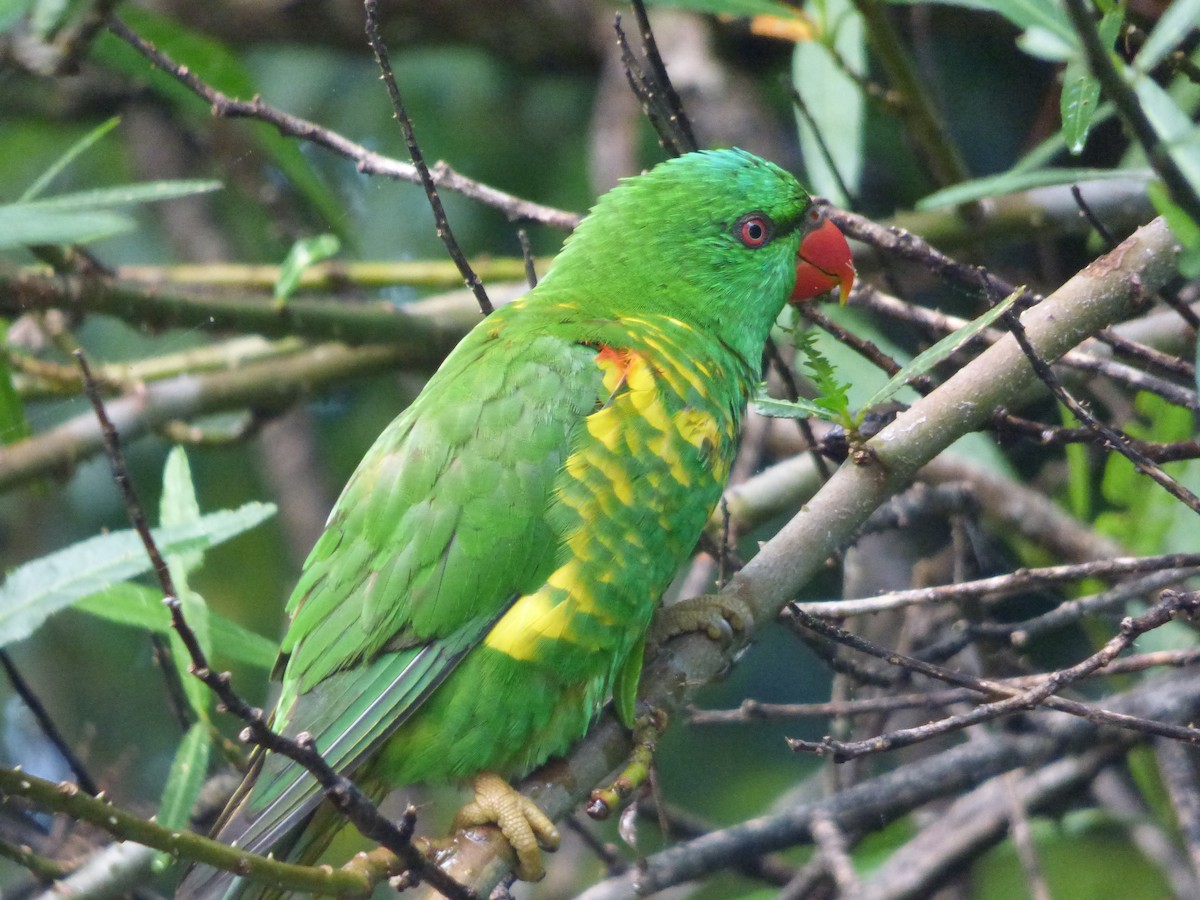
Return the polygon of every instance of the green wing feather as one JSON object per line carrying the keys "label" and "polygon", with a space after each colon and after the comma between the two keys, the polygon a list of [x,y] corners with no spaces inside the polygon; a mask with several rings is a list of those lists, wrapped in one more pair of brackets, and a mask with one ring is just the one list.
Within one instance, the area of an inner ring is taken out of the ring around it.
{"label": "green wing feather", "polygon": [[[594,362],[596,349],[545,333],[530,333],[511,318],[510,306],[495,313],[460,344],[410,407],[381,434],[345,488],[288,604],[292,618],[277,667],[284,681],[273,727],[292,736],[301,729],[312,735],[326,760],[341,773],[352,774],[425,700],[520,595],[538,587],[553,569],[558,543],[549,515],[557,478],[579,428],[598,402],[602,377]],[[267,753],[248,792],[239,795],[218,829],[218,839],[252,851],[285,851],[324,797],[318,783],[287,757]],[[179,897],[217,897],[235,881],[232,875],[197,867],[180,887]]]}

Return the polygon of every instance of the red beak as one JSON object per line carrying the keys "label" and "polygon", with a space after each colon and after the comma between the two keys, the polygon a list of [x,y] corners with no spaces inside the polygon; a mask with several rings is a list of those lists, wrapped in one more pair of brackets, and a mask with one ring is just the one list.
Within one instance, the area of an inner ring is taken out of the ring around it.
{"label": "red beak", "polygon": [[846,302],[854,282],[855,272],[851,251],[845,237],[831,221],[825,220],[822,224],[807,234],[801,244],[798,255],[796,284],[790,299],[793,303],[818,297],[838,286],[842,304]]}

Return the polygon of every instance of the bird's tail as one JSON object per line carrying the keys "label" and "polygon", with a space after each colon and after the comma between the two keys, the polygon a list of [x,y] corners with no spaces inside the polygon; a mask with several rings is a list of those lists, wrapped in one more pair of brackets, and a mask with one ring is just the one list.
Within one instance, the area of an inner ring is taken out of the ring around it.
{"label": "bird's tail", "polygon": [[[259,767],[257,760],[247,777],[233,797],[214,827],[212,837],[220,842],[259,854],[271,853],[276,859],[302,865],[314,865],[341,829],[347,826],[346,819],[325,800],[293,824],[280,836],[275,837],[270,846],[259,846],[255,836],[262,833],[262,812],[251,808],[250,795]],[[234,873],[203,864],[195,864],[185,874],[175,894],[176,900],[275,900],[294,895],[295,891],[279,889]],[[385,792],[379,787],[365,785],[361,788],[375,801]]]}

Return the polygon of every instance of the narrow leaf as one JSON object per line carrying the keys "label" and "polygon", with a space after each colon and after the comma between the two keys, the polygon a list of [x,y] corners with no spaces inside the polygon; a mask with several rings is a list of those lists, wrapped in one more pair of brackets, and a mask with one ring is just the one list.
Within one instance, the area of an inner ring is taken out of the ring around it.
{"label": "narrow leaf", "polygon": [[1018,288],[1003,301],[973,321],[942,339],[908,363],[862,406],[865,411],[886,401],[914,378],[927,373],[984,330],[989,327],[1014,304],[1023,292],[1024,288]]}
{"label": "narrow leaf", "polygon": [[[130,529],[91,538],[16,568],[0,587],[0,647],[29,636],[52,614],[113,583],[134,577],[149,570],[150,564],[137,533]],[[210,513],[195,523],[154,530],[155,537],[161,552],[170,553],[208,547],[222,542],[256,525],[274,513],[274,505],[250,502],[237,509]]]}
{"label": "narrow leaf", "polygon": [[18,198],[20,202],[32,201],[63,171],[77,158],[89,149],[118,125],[121,117],[112,117],[89,132],[76,142],[41,174]]}
{"label": "narrow leaf", "polygon": [[[160,502],[160,526],[165,527],[183,527],[199,521],[201,517],[186,453],[182,447],[175,447],[168,455],[164,468],[162,496]],[[186,551],[163,553],[187,623],[205,655],[210,656],[212,652],[207,606],[203,598],[189,586],[190,574],[202,564],[203,550],[191,549]],[[188,700],[200,720],[207,721],[212,698],[211,692],[195,678],[190,677],[188,652],[173,632],[169,638],[172,644],[172,659],[177,668]]]}
{"label": "narrow leaf", "polygon": [[12,204],[0,206],[0,250],[40,244],[83,243],[131,230],[135,227],[134,221],[125,215],[108,211],[74,212],[36,207],[31,204]]}
{"label": "narrow leaf", "polygon": [[339,252],[341,244],[339,238],[331,232],[298,240],[294,243],[280,268],[280,273],[274,288],[274,298],[280,306],[296,289],[304,272],[312,265],[333,256]]}
{"label": "narrow leaf", "polygon": [[[166,636],[172,630],[169,613],[162,601],[161,591],[147,586],[130,582],[118,582],[101,591],[83,598],[74,605],[74,609],[120,625],[149,630]],[[272,667],[276,659],[278,648],[275,642],[209,609],[208,624],[213,647],[221,656],[266,670]]]}
{"label": "narrow leaf", "polygon": [[813,417],[827,421],[838,421],[837,417],[832,411],[806,399],[800,398],[791,401],[772,398],[764,395],[760,395],[754,399],[755,410],[761,415],[772,418],[785,418],[796,419]]}
{"label": "narrow leaf", "polygon": [[[183,447],[177,446],[169,452],[164,468],[163,487],[160,503],[159,520],[161,526],[166,527],[193,523],[202,518],[194,487],[187,455]],[[172,555],[179,563],[179,573],[172,572],[173,577],[185,576],[202,562],[203,552],[196,550]]]}
{"label": "narrow leaf", "polygon": [[[157,817],[157,823],[166,828],[175,829],[187,826],[193,809],[200,794],[207,772],[211,748],[207,724],[198,721],[188,729],[176,752],[165,786]],[[155,855],[153,864],[154,871],[161,871],[173,862],[172,856],[164,851]]]}
{"label": "narrow leaf", "polygon": [[946,206],[959,205],[966,202],[1042,187],[1090,181],[1112,180],[1117,181],[1142,180],[1149,181],[1154,178],[1153,171],[1145,169],[1051,168],[1026,171],[1011,171],[968,181],[934,192],[918,202],[915,208],[923,210]]}
{"label": "narrow leaf", "polygon": [[[1079,50],[1068,62],[1064,76],[1064,83],[1060,101],[1063,134],[1070,152],[1077,155],[1082,152],[1099,105],[1100,89],[1099,81],[1093,76],[1083,53]],[[1124,19],[1124,6],[1118,4],[1104,14],[1098,28],[1101,43],[1106,48],[1111,48],[1117,39]]]}
{"label": "narrow leaf", "polygon": [[130,184],[57,195],[28,203],[28,207],[46,210],[85,210],[162,201],[219,190],[222,186],[220,181],[197,179],[180,179]]}
{"label": "narrow leaf", "polygon": [[1100,92],[1099,82],[1091,73],[1086,61],[1081,56],[1075,56],[1067,64],[1060,101],[1060,113],[1062,121],[1062,133],[1069,151],[1076,155],[1082,153],[1099,102]]}
{"label": "narrow leaf", "polygon": [[1179,261],[1179,271],[1186,279],[1200,277],[1200,223],[1195,222],[1187,213],[1172,200],[1164,184],[1156,181],[1148,185],[1148,195],[1157,212],[1163,217],[1174,236],[1179,240],[1182,250]]}
{"label": "narrow leaf", "polygon": [[1160,140],[1163,148],[1171,157],[1187,179],[1195,192],[1200,193],[1200,131],[1167,91],[1162,88],[1152,78],[1142,76],[1136,79],[1134,86],[1138,99]]}

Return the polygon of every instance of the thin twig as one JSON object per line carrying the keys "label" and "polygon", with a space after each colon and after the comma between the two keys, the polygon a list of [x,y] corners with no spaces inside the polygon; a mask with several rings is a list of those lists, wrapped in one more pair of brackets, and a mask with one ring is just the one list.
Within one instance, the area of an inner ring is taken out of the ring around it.
{"label": "thin twig", "polygon": [[1200,553],[1105,559],[1078,564],[1021,569],[1011,573],[954,584],[891,592],[875,597],[833,601],[819,601],[794,604],[807,613],[825,618],[836,618],[877,613],[904,608],[912,605],[941,604],[981,598],[998,599],[1012,594],[1090,578],[1113,578],[1126,575],[1164,570],[1200,567]]}
{"label": "thin twig", "polygon": [[1054,696],[1058,690],[1111,662],[1141,635],[1168,622],[1181,613],[1191,614],[1200,608],[1200,592],[1185,594],[1165,590],[1159,602],[1141,617],[1123,619],[1120,631],[1097,652],[1074,666],[1046,675],[1033,689],[1017,690],[998,682],[976,678],[942,668],[880,647],[789,605],[787,612],[797,625],[900,667],[1005,699],[981,705],[962,715],[952,716],[915,728],[903,729],[862,741],[842,742],[829,739],[817,742],[788,739],[794,749],[832,756],[835,761],[841,762],[867,754],[887,751],[914,744],[1008,714],[1045,707],[1122,728],[1200,744],[1200,730],[1111,712]]}
{"label": "thin twig", "polygon": [[653,76],[651,84],[657,91],[667,114],[667,120],[670,124],[675,135],[675,143],[681,152],[692,152],[699,148],[690,120],[683,107],[682,102],[670,79],[657,45],[643,0],[632,0],[632,5],[638,24],[644,51]]}
{"label": "thin twig", "polygon": [[1054,396],[1068,408],[1077,419],[1103,436],[1113,449],[1125,456],[1138,470],[1149,477],[1195,512],[1200,515],[1200,498],[1169,475],[1155,463],[1137,450],[1125,435],[1097,419],[1078,401],[1068,392],[1048,365],[1037,352],[1026,335],[1018,315],[1008,312],[1003,316],[1011,332],[1037,375]]}
{"label": "thin twig", "polygon": [[861,888],[850,857],[847,837],[831,816],[822,811],[813,816],[810,826],[810,831],[814,842],[820,851],[827,870],[837,886],[838,896],[842,900],[855,900],[858,896]]}
{"label": "thin twig", "polygon": [[[134,489],[123,459],[116,430],[104,409],[98,385],[82,352],[76,349],[75,356],[82,374],[84,389],[100,425],[102,440],[107,451],[114,481],[120,491],[131,521],[149,557],[156,576],[163,585],[171,585],[168,595],[175,595],[168,566],[157,549],[144,512]],[[186,731],[190,726],[192,716],[184,688],[167,642],[154,632],[150,636],[154,658],[166,685],[170,707],[181,730]]]}
{"label": "thin twig", "polygon": [[0,648],[0,664],[4,669],[13,688],[33,715],[46,738],[51,742],[74,774],[77,782],[84,790],[93,795],[100,793],[100,789],[81,760],[74,752],[33,689],[19,672],[7,651]]}
{"label": "thin twig", "polygon": [[1106,226],[1098,217],[1083,197],[1082,192],[1078,184],[1072,184],[1070,188],[1071,194],[1081,213],[1097,233],[1107,246],[1108,250],[1112,250],[1118,243]]}
{"label": "thin twig", "polygon": [[[251,118],[270,124],[284,136],[295,137],[324,147],[354,162],[359,172],[378,175],[421,184],[421,178],[414,165],[375,153],[317,124],[275,109],[257,98],[247,102],[231,98],[209,86],[188,67],[175,62],[115,17],[110,17],[107,24],[110,30],[144,56],[157,68],[162,69],[210,105],[213,115],[229,118]],[[439,188],[456,191],[477,201],[501,210],[511,220],[537,221],[564,230],[572,230],[580,219],[580,215],[527,201],[462,175],[443,162],[439,162],[431,170],[432,179]]]}
{"label": "thin twig", "polygon": [[[848,207],[853,208],[858,205],[857,199],[846,184],[835,158],[829,147],[819,126],[799,91],[789,78],[782,79],[794,106],[810,130],[827,169],[835,180],[838,188]],[[825,85],[813,85],[814,90],[820,91],[825,90]]]}
{"label": "thin twig", "polygon": [[[979,691],[969,688],[951,688],[935,691],[881,696],[855,700],[834,701],[822,703],[767,703],[752,699],[743,700],[738,707],[730,709],[707,709],[689,708],[687,720],[688,725],[725,725],[781,719],[827,718],[890,713],[911,709],[938,709],[977,699]],[[1159,667],[1184,668],[1200,664],[1200,647],[1177,650],[1156,651],[1115,660],[1103,669],[1087,677],[1109,677],[1125,675]],[[1039,683],[1043,676],[1031,675],[995,681],[1017,689],[1026,689]]]}
{"label": "thin twig", "polygon": [[379,30],[378,0],[365,0],[364,5],[366,14],[365,31],[387,89],[394,114],[401,127],[411,160],[417,171],[434,216],[437,235],[442,240],[447,252],[458,268],[466,284],[475,296],[483,315],[490,315],[494,310],[481,281],[470,265],[455,239],[435,183],[416,138],[412,122],[404,105],[390,62],[387,49]]}
{"label": "thin twig", "polygon": [[633,52],[621,24],[621,15],[617,13],[614,20],[614,27],[625,73],[631,89],[638,99],[644,114],[658,136],[660,144],[671,157],[680,156],[684,151],[677,142],[677,135],[661,118],[658,107],[658,99],[644,67]]}

